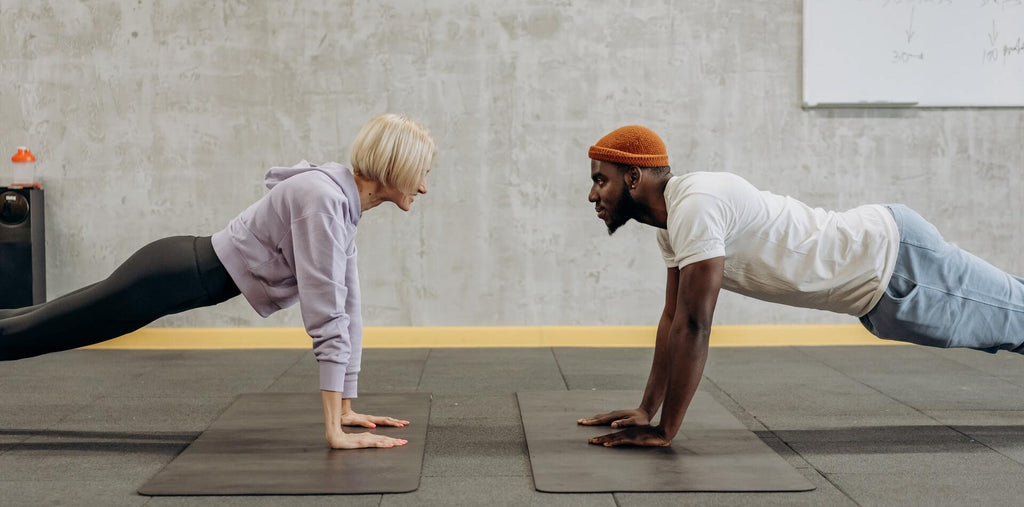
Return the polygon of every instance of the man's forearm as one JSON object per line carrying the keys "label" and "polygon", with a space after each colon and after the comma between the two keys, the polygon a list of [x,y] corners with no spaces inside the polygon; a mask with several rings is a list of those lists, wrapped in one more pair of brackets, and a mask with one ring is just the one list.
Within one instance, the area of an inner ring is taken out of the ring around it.
{"label": "man's forearm", "polygon": [[657,330],[654,356],[651,369],[641,404],[639,408],[647,413],[649,418],[653,418],[658,409],[662,405],[668,384],[668,373],[670,361],[669,346],[669,338],[672,325],[672,319],[667,312],[663,312]]}
{"label": "man's forearm", "polygon": [[668,372],[667,390],[661,417],[660,426],[668,439],[672,439],[679,430],[688,407],[701,380],[707,357],[710,328],[691,327],[679,331],[678,339],[670,339],[668,355],[670,362],[676,366]]}

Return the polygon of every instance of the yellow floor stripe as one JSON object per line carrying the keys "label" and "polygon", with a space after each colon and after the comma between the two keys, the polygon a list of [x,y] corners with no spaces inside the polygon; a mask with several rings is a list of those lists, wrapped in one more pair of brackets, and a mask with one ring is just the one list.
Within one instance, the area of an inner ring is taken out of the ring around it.
{"label": "yellow floor stripe", "polygon": [[[520,347],[652,347],[654,342],[655,326],[504,326],[500,327],[369,327],[364,330],[364,348]],[[87,347],[91,349],[229,349],[310,348],[311,341],[302,328],[145,328],[125,336]],[[719,347],[873,345],[898,345],[902,343],[877,339],[859,325],[724,325],[713,327],[710,346]]]}

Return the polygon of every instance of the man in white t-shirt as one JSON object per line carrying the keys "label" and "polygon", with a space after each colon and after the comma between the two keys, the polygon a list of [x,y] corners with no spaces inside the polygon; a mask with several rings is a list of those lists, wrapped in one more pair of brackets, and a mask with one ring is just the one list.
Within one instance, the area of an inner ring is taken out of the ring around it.
{"label": "man in white t-shirt", "polygon": [[[640,126],[626,126],[609,133],[590,149],[592,185],[589,198],[610,234],[631,219],[658,228],[657,239],[668,269],[664,310],[658,326],[653,364],[641,404],[637,409],[614,411],[578,421],[582,425],[608,425],[626,430],[590,439],[595,445],[667,446],[676,434],[703,374],[713,313],[721,288],[762,300],[855,315],[869,331],[879,337],[938,347],[966,347],[993,352],[1003,349],[1024,353],[1024,280],[1014,277],[944,240],[935,228],[912,210],[902,205],[866,205],[842,212],[812,208],[795,199],[761,191],[737,175],[721,172],[696,172],[673,176],[663,141],[652,131]],[[659,426],[649,424],[660,406],[663,412]]]}

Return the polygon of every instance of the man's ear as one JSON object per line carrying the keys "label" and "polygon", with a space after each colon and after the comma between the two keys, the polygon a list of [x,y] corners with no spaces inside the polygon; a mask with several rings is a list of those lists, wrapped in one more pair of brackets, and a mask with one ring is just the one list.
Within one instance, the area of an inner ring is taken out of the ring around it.
{"label": "man's ear", "polygon": [[629,189],[634,190],[639,185],[643,175],[642,170],[636,165],[628,167],[625,173],[625,183]]}

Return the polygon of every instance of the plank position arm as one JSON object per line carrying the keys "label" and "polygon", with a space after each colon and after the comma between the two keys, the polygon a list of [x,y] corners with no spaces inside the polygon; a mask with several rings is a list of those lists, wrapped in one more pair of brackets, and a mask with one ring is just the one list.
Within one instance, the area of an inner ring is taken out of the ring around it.
{"label": "plank position arm", "polygon": [[[653,364],[641,404],[638,409],[614,411],[577,422],[584,425],[599,425],[610,424],[615,428],[630,427],[626,430],[590,439],[590,443],[607,446],[627,445],[656,446],[669,445],[681,426],[686,411],[701,379],[707,356],[710,331],[715,307],[721,287],[724,267],[724,257],[717,257],[689,265],[680,270],[675,268],[669,269],[666,290],[666,304],[658,327]],[[650,426],[650,420],[663,404],[662,416],[659,426]]]}
{"label": "plank position arm", "polygon": [[409,421],[387,417],[362,414],[355,412],[352,408],[350,398],[343,398],[343,393],[333,391],[321,390],[325,419],[326,435],[329,445],[335,449],[350,449],[372,447],[381,447],[388,448],[406,444],[408,440],[389,437],[366,432],[360,433],[347,433],[342,430],[342,426],[358,426],[375,429],[377,425],[401,427],[408,425]]}

